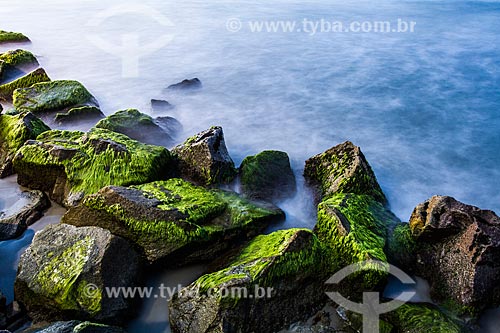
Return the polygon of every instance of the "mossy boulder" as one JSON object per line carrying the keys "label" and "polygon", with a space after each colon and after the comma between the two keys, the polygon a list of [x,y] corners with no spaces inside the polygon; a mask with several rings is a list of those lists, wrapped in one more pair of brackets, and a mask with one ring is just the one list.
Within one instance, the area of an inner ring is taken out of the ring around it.
{"label": "mossy boulder", "polygon": [[120,110],[102,120],[94,127],[105,129],[124,134],[135,140],[149,144],[153,144],[170,147],[174,141],[172,136],[155,122],[153,118],[134,109]]}
{"label": "mossy boulder", "polygon": [[401,303],[401,305],[398,309],[382,315],[382,317],[394,326],[394,332],[409,333],[470,333],[471,331],[462,323],[440,311],[435,305],[422,303],[422,304]]}
{"label": "mossy boulder", "polygon": [[286,327],[293,322],[306,318],[321,308],[325,296],[324,292],[325,270],[323,266],[325,254],[322,244],[311,231],[303,229],[280,230],[271,234],[258,236],[236,254],[227,267],[201,277],[196,281],[176,294],[170,304],[170,320],[172,331],[177,333],[198,332],[274,332]]}
{"label": "mossy boulder", "polygon": [[95,227],[78,228],[64,224],[50,225],[35,235],[33,242],[21,256],[15,284],[15,298],[25,305],[31,317],[36,321],[67,320],[73,319],[92,320],[109,323],[118,323],[131,313],[130,301],[122,295],[110,297],[105,288],[116,287],[135,287],[140,267],[140,258],[131,245],[124,239],[113,235],[107,230]]}
{"label": "mossy boulder", "polygon": [[85,195],[95,193],[107,185],[126,185],[141,184],[157,180],[169,178],[175,166],[168,150],[162,147],[142,144],[121,134],[103,129],[93,129],[87,133],[76,131],[65,131],[55,130],[43,133],[36,140],[30,141],[19,150],[14,160],[14,167],[18,175],[18,183],[29,188],[42,190],[48,192],[51,198],[55,201],[66,206],[76,205]]}
{"label": "mossy boulder", "polygon": [[44,121],[50,125],[56,124],[54,116],[58,113],[67,113],[71,110],[83,107],[88,107],[99,108],[98,102],[92,94],[80,83],[76,81],[64,80],[45,82],[35,84],[30,87],[15,90],[13,96],[13,102],[14,108],[16,113],[31,112],[41,117]]}
{"label": "mossy boulder", "polygon": [[386,198],[377,181],[375,174],[360,149],[351,142],[347,141],[307,160],[305,166],[304,175],[309,183],[318,191],[318,201],[330,198],[336,194],[345,193],[350,193],[364,195],[370,195],[384,205],[388,204]]}
{"label": "mossy boulder", "polygon": [[290,165],[290,161],[287,153],[279,151],[264,151],[254,156],[249,156],[244,159],[240,167],[242,193],[251,198],[273,201],[278,201],[293,196],[296,192],[296,180]]}
{"label": "mossy boulder", "polygon": [[39,68],[28,74],[8,83],[0,85],[0,100],[8,101],[8,102],[12,101],[12,97],[15,90],[19,88],[24,88],[29,87],[36,83],[45,82],[51,81],[43,68]]}
{"label": "mossy boulder", "polygon": [[273,206],[253,203],[233,193],[216,190],[209,190],[195,186],[180,179],[171,179],[166,181],[161,181],[135,186],[129,188],[112,186],[104,188],[96,194],[86,197],[81,204],[69,210],[63,217],[63,222],[78,226],[96,225],[108,229],[115,234],[131,240],[141,248],[150,262],[162,259],[169,265],[183,264],[195,261],[211,260],[236,242],[261,232],[272,222],[284,219],[284,212]]}
{"label": "mossy boulder", "polygon": [[39,64],[35,56],[31,52],[20,49],[5,52],[0,54],[0,83],[5,83],[13,80],[37,68]]}
{"label": "mossy boulder", "polygon": [[95,106],[80,106],[69,109],[67,112],[61,113],[56,113],[54,120],[57,125],[76,124],[76,126],[80,127],[82,126],[82,122],[86,122],[92,126],[96,124],[96,122],[105,117],[105,116],[99,108]]}
{"label": "mossy boulder", "polygon": [[401,253],[404,259],[401,264],[403,268],[410,272],[427,279],[431,285],[431,295],[433,299],[459,315],[477,316],[483,309],[500,305],[500,219],[494,212],[467,205],[447,196],[435,196],[414,208],[409,225],[400,227],[392,245],[392,252]]}
{"label": "mossy boulder", "polygon": [[33,327],[22,333],[126,333],[122,328],[114,326],[107,326],[107,325],[89,322],[88,321],[84,322],[75,320],[69,321],[62,321],[49,324],[41,325]]}
{"label": "mossy boulder", "polygon": [[0,241],[9,239],[13,239],[19,236],[32,224],[42,217],[44,210],[50,207],[50,201],[44,193],[40,191],[24,191],[15,195],[17,197],[15,202],[10,207],[6,207],[0,210]]}
{"label": "mossy boulder", "polygon": [[27,37],[21,33],[16,32],[12,32],[0,30],[0,44],[6,43],[23,42],[28,42],[30,41],[28,37]]}
{"label": "mossy boulder", "polygon": [[31,113],[26,113],[12,116],[10,115],[0,115],[0,179],[11,175],[14,173],[13,166],[13,160],[16,153],[27,140],[35,139],[38,135],[51,129],[43,123],[43,122]]}
{"label": "mossy boulder", "polygon": [[[388,230],[400,220],[370,195],[346,194],[336,194],[318,205],[318,221],[314,229],[318,237],[330,250],[329,258],[333,272],[352,264],[363,261],[375,260],[387,262],[385,250],[388,237]],[[387,274],[379,269],[365,271],[350,279],[353,291],[373,290],[384,281]]]}
{"label": "mossy boulder", "polygon": [[198,184],[209,185],[229,182],[234,179],[237,173],[234,163],[229,154],[225,143],[223,131],[221,127],[215,126],[207,130],[197,134],[189,138],[182,144],[174,148],[172,151],[178,159],[179,169],[182,178],[186,178]]}

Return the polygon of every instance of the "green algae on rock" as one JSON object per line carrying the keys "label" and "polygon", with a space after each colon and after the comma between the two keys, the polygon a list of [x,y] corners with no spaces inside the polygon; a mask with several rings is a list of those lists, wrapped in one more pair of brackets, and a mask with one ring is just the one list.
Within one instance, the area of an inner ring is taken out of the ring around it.
{"label": "green algae on rock", "polygon": [[14,166],[18,175],[18,183],[24,186],[49,192],[50,197],[55,201],[66,206],[72,206],[78,203],[85,195],[95,193],[105,186],[110,185],[126,185],[140,184],[169,178],[174,167],[170,153],[163,147],[142,144],[118,133],[102,129],[93,129],[87,133],[76,131],[67,131],[53,130],[38,136],[36,141],[30,141],[19,150],[14,160]]}
{"label": "green algae on rock", "polygon": [[135,140],[149,144],[154,144],[164,146],[170,146],[173,142],[173,138],[163,129],[157,124],[153,118],[134,109],[128,109],[119,111],[99,121],[95,127],[107,129],[116,132],[124,134]]}
{"label": "green algae on rock", "polygon": [[296,193],[296,184],[295,177],[291,168],[289,158],[287,153],[279,151],[264,151],[254,156],[249,156],[244,159],[240,167],[241,181],[242,192],[247,196],[253,198],[273,201],[283,199],[292,196]]}
{"label": "green algae on rock", "polygon": [[307,160],[305,166],[304,175],[310,184],[317,188],[319,193],[319,201],[326,199],[336,194],[343,193],[364,194],[373,196],[378,201],[384,205],[387,205],[387,200],[377,181],[375,174],[360,149],[349,141],[331,148],[326,151]]}
{"label": "green algae on rock", "polygon": [[135,285],[140,265],[140,258],[129,243],[122,238],[114,236],[107,230],[95,227],[78,228],[64,224],[50,225],[35,235],[33,242],[21,257],[15,284],[15,295],[17,300],[25,305],[31,317],[37,321],[64,320],[70,318],[84,320],[96,320],[106,322],[117,322],[125,316],[130,314],[129,301],[124,296],[108,297],[105,291],[105,287],[126,287]]}
{"label": "green algae on rock", "polygon": [[33,326],[29,329],[29,333],[126,333],[122,328],[115,326],[110,326],[102,324],[90,322],[89,321],[83,322],[75,320],[69,321],[61,321],[49,324],[44,324]]}
{"label": "green algae on rock", "polygon": [[171,150],[178,160],[180,173],[182,178],[186,178],[198,184],[205,185],[210,185],[222,183],[227,183],[234,179],[237,173],[235,168],[234,163],[229,154],[226,147],[222,128],[218,126],[214,126],[209,129],[193,136],[189,138],[182,144]]}
{"label": "green algae on rock", "polygon": [[8,83],[0,85],[0,100],[12,101],[14,91],[19,88],[26,88],[31,86],[36,83],[45,82],[51,81],[43,68],[39,68],[28,74]]}
{"label": "green algae on rock", "polygon": [[325,254],[322,244],[311,231],[303,229],[280,230],[271,234],[258,236],[239,251],[226,268],[203,276],[193,283],[176,294],[170,304],[170,322],[174,332],[260,332],[277,331],[295,321],[303,319],[316,311],[325,297],[323,288],[325,271],[323,265]]}
{"label": "green algae on rock", "polygon": [[30,41],[28,37],[21,33],[15,32],[10,32],[2,30],[0,30],[0,44],[6,43],[21,42],[28,42]]}
{"label": "green algae on rock", "polygon": [[[330,259],[334,271],[355,263],[363,261],[375,260],[387,262],[385,250],[389,229],[393,225],[399,223],[397,217],[388,210],[384,206],[369,195],[345,194],[336,194],[318,205],[318,221],[314,231],[325,245],[330,248]],[[369,270],[362,273],[362,288],[372,289],[385,279],[386,273],[379,270]]]}
{"label": "green algae on rock", "polygon": [[13,80],[20,77],[29,72],[37,68],[39,64],[35,56],[31,52],[20,49],[15,50],[11,50],[0,54],[0,83],[5,83]]}
{"label": "green algae on rock", "polygon": [[70,108],[67,112],[63,113],[57,113],[54,118],[55,122],[58,124],[63,124],[76,121],[92,121],[96,122],[101,119],[105,117],[101,110],[97,107],[93,106],[79,106],[81,107]]}
{"label": "green algae on rock", "polygon": [[31,113],[22,114],[13,116],[9,115],[0,115],[0,179],[11,175],[14,173],[13,166],[13,160],[16,153],[26,141],[34,139],[43,132],[50,130],[43,122]]}
{"label": "green algae on rock", "polygon": [[97,107],[99,106],[96,100],[88,90],[80,83],[76,81],[64,80],[38,83],[28,88],[18,89],[13,93],[13,103],[14,107],[17,112],[24,112],[43,113],[68,110],[72,108],[84,106],[92,106]]}
{"label": "green algae on rock", "polygon": [[152,262],[163,258],[171,264],[188,263],[194,261],[214,259],[222,251],[233,245],[234,241],[252,236],[262,232],[271,222],[284,219],[284,213],[275,206],[253,203],[235,194],[218,190],[208,190],[179,179],[170,179],[134,186],[129,188],[113,186],[105,187],[97,193],[86,197],[81,204],[70,209],[63,218],[63,222],[78,226],[96,225],[108,229],[115,234],[131,240],[142,248],[146,257]]}

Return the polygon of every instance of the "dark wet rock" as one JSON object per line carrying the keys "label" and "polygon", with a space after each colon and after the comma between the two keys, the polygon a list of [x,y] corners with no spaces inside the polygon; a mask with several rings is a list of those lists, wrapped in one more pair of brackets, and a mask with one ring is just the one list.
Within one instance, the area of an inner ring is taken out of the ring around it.
{"label": "dark wet rock", "polygon": [[31,52],[24,50],[18,49],[5,52],[0,54],[0,83],[5,83],[13,80],[20,77],[37,68],[39,64],[35,56]]}
{"label": "dark wet rock", "polygon": [[50,201],[44,193],[40,191],[24,191],[19,194],[19,200],[13,205],[3,210],[0,210],[0,241],[10,239],[16,238],[22,234],[27,228],[43,216],[43,212],[50,206]]}
{"label": "dark wet rock", "polygon": [[202,85],[201,81],[197,78],[192,78],[194,79],[186,79],[178,83],[170,85],[167,89],[170,90],[196,90],[201,89]]}
{"label": "dark wet rock", "polygon": [[173,137],[163,128],[156,123],[153,118],[134,109],[128,109],[119,111],[101,120],[96,126],[97,128],[101,128],[124,134],[133,139],[144,143],[170,147],[173,143]]}
{"label": "dark wet rock", "polygon": [[25,114],[13,115],[0,115],[0,179],[11,175],[14,173],[13,166],[13,160],[16,153],[21,146],[28,140],[34,139],[43,132],[50,130],[43,122],[31,113],[23,113]]}
{"label": "dark wet rock", "polygon": [[69,210],[63,218],[63,222],[78,226],[94,225],[108,229],[115,234],[131,240],[139,246],[150,261],[164,260],[168,265],[181,264],[198,261],[212,260],[237,242],[262,232],[270,223],[284,219],[284,214],[278,207],[251,202],[233,193],[216,190],[208,190],[179,179],[170,180],[150,183],[129,188],[112,186],[104,188],[96,194],[86,197],[80,205]]}
{"label": "dark wet rock", "polygon": [[184,143],[176,147],[172,151],[179,161],[179,171],[182,177],[186,178],[199,184],[208,185],[229,182],[234,179],[237,173],[233,161],[228,152],[225,144],[223,131],[221,127],[215,126],[207,130],[188,138]]}
{"label": "dark wet rock", "polygon": [[[218,271],[205,275],[175,295],[170,304],[170,320],[172,331],[177,333],[188,332],[272,332],[288,326],[293,322],[306,318],[320,309],[325,297],[323,287],[324,281],[324,270],[322,266],[324,254],[322,245],[311,231],[303,229],[280,230],[271,234],[258,236],[236,254],[228,266]],[[232,290],[241,290],[246,287],[249,296],[244,298],[244,293],[228,292]]]}
{"label": "dark wet rock", "polygon": [[89,320],[111,323],[118,323],[131,314],[131,302],[122,296],[108,297],[105,287],[135,287],[140,268],[140,257],[125,239],[112,235],[108,230],[95,227],[78,228],[65,224],[48,225],[44,230],[35,235],[33,242],[21,257],[15,284],[15,299],[25,305],[31,317],[36,321],[68,320],[72,319]]}
{"label": "dark wet rock", "polygon": [[435,196],[416,207],[412,214],[409,225],[399,227],[399,236],[394,238],[399,242],[393,248],[403,252],[409,249],[413,258],[412,262],[404,262],[406,269],[429,280],[431,287],[431,294],[433,298],[459,314],[477,314],[482,310],[490,306],[498,306],[500,302],[500,219],[494,212],[461,203],[453,198],[444,196]]}
{"label": "dark wet rock", "polygon": [[23,332],[24,333],[126,333],[122,328],[114,326],[109,326],[101,324],[89,322],[85,322],[74,320],[71,321],[57,322],[49,324],[41,325],[36,326]]}
{"label": "dark wet rock", "polygon": [[158,117],[154,119],[154,122],[170,135],[171,137],[175,138],[179,136],[182,132],[183,131],[183,127],[181,123],[176,119],[172,117],[166,116],[164,117]]}
{"label": "dark wet rock", "polygon": [[18,175],[18,183],[23,186],[48,192],[51,198],[55,201],[66,206],[76,205],[85,195],[95,193],[107,185],[123,185],[140,184],[156,180],[168,179],[176,168],[167,148],[143,144],[133,140],[121,134],[103,129],[94,128],[87,133],[76,131],[61,131],[57,130],[46,132],[39,136],[36,141],[30,141],[19,150],[14,160],[14,167]]}
{"label": "dark wet rock", "polygon": [[287,153],[279,151],[264,151],[254,156],[249,156],[244,159],[240,167],[241,181],[242,192],[248,197],[270,201],[278,201],[293,196],[296,192],[296,184],[295,177],[291,168],[289,158]]}
{"label": "dark wet rock", "polygon": [[7,83],[0,85],[0,100],[11,102],[14,91],[19,88],[26,88],[31,86],[36,83],[45,82],[51,81],[49,77],[43,68],[39,68],[19,78]]}
{"label": "dark wet rock", "polygon": [[17,301],[14,301],[4,306],[3,309],[0,306],[0,332],[2,332],[1,330],[5,329],[9,331],[16,332],[21,328],[26,326],[30,320],[25,310]]}
{"label": "dark wet rock", "polygon": [[172,104],[165,100],[151,99],[151,107],[153,112],[160,112],[169,111],[175,108]]}
{"label": "dark wet rock", "polygon": [[82,106],[80,107],[73,108],[64,113],[57,113],[54,118],[56,123],[59,124],[77,123],[84,122],[90,122],[94,124],[98,122],[101,119],[105,117],[105,116],[99,108],[94,106]]}
{"label": "dark wet rock", "polygon": [[29,38],[24,35],[25,34],[15,32],[11,32],[0,30],[0,44],[8,43],[21,42],[30,42]]}
{"label": "dark wet rock", "polygon": [[[333,268],[333,272],[352,264],[363,261],[372,260],[387,262],[386,248],[389,230],[400,222],[398,218],[370,195],[344,194],[336,194],[318,205],[318,221],[314,229],[320,240],[330,249],[329,260]],[[349,280],[349,286],[345,286],[344,290],[355,291],[376,289],[384,282],[387,275],[385,270],[366,270],[363,274],[359,274],[354,278]]]}
{"label": "dark wet rock", "polygon": [[336,194],[345,193],[349,193],[373,196],[376,200],[385,205],[387,202],[386,198],[378,183],[375,175],[359,147],[356,146],[350,142],[345,142],[307,160],[305,166],[304,175],[310,184],[318,190],[318,201],[328,198]]}

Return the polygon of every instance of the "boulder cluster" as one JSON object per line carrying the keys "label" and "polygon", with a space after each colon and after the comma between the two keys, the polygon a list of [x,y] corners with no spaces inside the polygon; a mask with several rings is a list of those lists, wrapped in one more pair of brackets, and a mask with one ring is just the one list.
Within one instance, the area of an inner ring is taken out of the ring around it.
{"label": "boulder cluster", "polygon": [[[143,287],[146,269],[167,269],[200,262],[209,263],[209,269],[193,283],[178,292],[169,303],[171,331],[182,333],[276,332],[291,327],[300,332],[359,332],[362,325],[361,316],[330,301],[326,295],[328,278],[346,266],[360,264],[363,270],[339,284],[336,289],[352,301],[359,301],[363,291],[382,292],[388,283],[389,270],[380,268],[380,263],[395,265],[430,282],[434,304],[407,303],[381,317],[380,326],[383,332],[467,332],[474,328],[475,320],[487,308],[500,305],[500,219],[495,213],[461,203],[451,197],[435,196],[416,207],[408,223],[402,223],[390,210],[387,199],[361,149],[348,141],[306,160],[303,176],[314,193],[317,206],[317,222],[314,229],[287,229],[266,233],[269,226],[286,218],[278,204],[295,196],[297,183],[287,152],[267,150],[245,158],[237,169],[227,149],[222,128],[215,126],[192,136],[175,146],[183,127],[172,117],[153,118],[134,109],[121,110],[105,118],[97,101],[83,85],[75,81],[52,81],[29,51],[16,50],[0,54],[0,99],[13,107],[0,115],[0,178],[17,174],[17,182],[27,189],[18,195],[19,206],[0,212],[0,240],[16,238],[41,217],[52,201],[68,209],[60,223],[46,227],[35,235],[32,243],[21,255],[15,285],[15,302],[8,304],[0,292],[0,329],[17,329],[29,321],[33,322],[29,332],[123,332],[123,324],[134,315],[138,300],[120,295],[113,297],[106,291],[111,287]],[[193,78],[167,88],[178,93],[202,89],[201,81]],[[170,103],[153,100],[151,105],[171,110]],[[70,130],[88,122],[93,123],[87,131]],[[240,184],[240,193],[228,191],[228,184]],[[227,290],[246,290],[252,294],[227,294]]]}

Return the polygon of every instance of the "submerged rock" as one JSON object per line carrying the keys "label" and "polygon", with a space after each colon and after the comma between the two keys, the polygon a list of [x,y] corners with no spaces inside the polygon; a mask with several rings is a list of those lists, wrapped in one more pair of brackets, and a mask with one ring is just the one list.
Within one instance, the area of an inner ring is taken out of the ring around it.
{"label": "submerged rock", "polygon": [[118,111],[112,115],[107,117],[99,122],[95,127],[102,128],[126,135],[135,140],[149,144],[153,144],[167,147],[173,144],[173,136],[167,131],[156,123],[153,118],[134,109],[123,110]]}
{"label": "submerged rock", "polygon": [[232,246],[235,241],[244,239],[262,232],[271,222],[284,219],[284,212],[273,206],[253,203],[241,198],[237,194],[215,190],[207,190],[179,179],[170,180],[150,183],[129,188],[112,186],[104,188],[96,194],[86,197],[79,206],[72,208],[64,215],[63,222],[78,226],[96,225],[108,229],[115,234],[131,240],[142,248],[149,261],[164,259],[169,264],[183,264],[195,261],[214,259],[218,254]]}
{"label": "submerged rock", "polygon": [[310,184],[317,188],[320,201],[328,198],[336,194],[345,193],[349,193],[373,196],[376,200],[385,205],[387,202],[386,198],[378,183],[375,175],[360,149],[350,142],[345,142],[307,160],[305,166],[304,175]]}
{"label": "submerged rock", "polygon": [[296,184],[295,177],[291,168],[289,158],[285,152],[277,151],[264,151],[254,156],[249,156],[244,159],[240,167],[242,193],[243,192],[247,197],[271,201],[274,201],[293,196],[296,192]]}
{"label": "submerged rock", "polygon": [[14,167],[18,175],[18,183],[29,188],[42,190],[48,192],[51,198],[55,201],[66,206],[76,205],[85,195],[95,193],[107,185],[124,185],[139,184],[169,178],[175,167],[169,152],[164,147],[146,145],[133,140],[121,134],[106,130],[94,128],[87,133],[76,131],[71,132],[55,130],[46,132],[39,136],[36,141],[29,141],[18,152],[14,160]]}
{"label": "submerged rock", "polygon": [[237,173],[233,161],[228,152],[225,144],[223,131],[221,127],[215,126],[207,130],[192,136],[183,143],[172,150],[179,162],[179,171],[182,177],[199,184],[208,185],[229,182],[234,179]]}
{"label": "submerged rock", "polygon": [[[344,194],[336,194],[318,205],[318,222],[314,229],[319,238],[330,250],[329,259],[334,271],[358,262],[372,260],[387,262],[387,257],[385,251],[388,235],[388,230],[400,220],[370,195]],[[378,270],[368,270],[356,278],[356,284],[351,280],[352,290],[367,290],[376,288],[385,280],[386,272]]]}
{"label": "submerged rock", "polygon": [[28,42],[30,41],[28,37],[27,37],[21,33],[13,32],[11,32],[0,30],[0,44],[6,43],[21,42]]}
{"label": "submerged rock", "polygon": [[117,323],[131,313],[130,300],[121,295],[108,297],[105,287],[130,287],[135,285],[139,270],[140,263],[138,255],[128,242],[104,229],[93,227],[78,228],[64,224],[48,225],[43,231],[36,234],[32,243],[21,257],[15,284],[15,298],[25,305],[31,317],[36,321],[66,320],[75,319]]}
{"label": "submerged rock", "polygon": [[31,113],[26,113],[12,116],[10,115],[0,115],[0,179],[11,175],[14,173],[13,166],[13,160],[16,153],[27,140],[35,139],[39,135],[44,132],[50,130],[43,122]]}
{"label": "submerged rock", "polygon": [[196,90],[201,89],[202,85],[201,81],[197,78],[192,78],[194,79],[186,79],[178,83],[174,84],[171,85],[166,88],[169,90]]}
{"label": "submerged rock", "polygon": [[174,107],[174,105],[165,100],[151,99],[151,107],[153,112],[160,112],[169,111],[173,109]]}
{"label": "submerged rock", "polygon": [[183,130],[183,127],[181,123],[176,119],[172,117],[166,116],[164,117],[158,117],[154,119],[154,122],[170,135],[171,137],[176,138],[180,135]]}
{"label": "submerged rock", "polygon": [[36,83],[45,82],[51,81],[43,68],[39,68],[28,74],[8,83],[0,85],[0,100],[8,101],[8,102],[12,101],[14,91],[19,88],[26,88],[31,86]]}
{"label": "submerged rock", "polygon": [[405,263],[406,269],[429,280],[433,298],[459,314],[469,314],[476,315],[482,310],[490,306],[498,306],[500,302],[500,219],[494,212],[461,203],[453,198],[444,196],[435,196],[416,207],[412,214],[409,225],[400,227],[398,241],[392,248],[401,252],[409,251],[413,261]]}
{"label": "submerged rock", "polygon": [[118,327],[89,322],[83,322],[75,320],[71,320],[73,321],[57,322],[47,325],[42,325],[35,328],[29,329],[29,333],[126,333],[124,330]]}
{"label": "submerged rock", "polygon": [[325,253],[321,243],[311,231],[303,229],[280,230],[271,234],[258,236],[239,252],[226,268],[203,276],[174,296],[170,304],[170,320],[172,331],[178,333],[187,332],[266,332],[277,331],[295,321],[307,318],[319,309],[325,296],[323,287],[324,277],[323,261]]}
{"label": "submerged rock", "polygon": [[19,194],[19,200],[13,205],[3,210],[0,210],[0,241],[15,238],[21,235],[27,228],[29,226],[35,222],[43,216],[43,211],[50,207],[50,202],[45,194],[40,191],[25,191]]}

